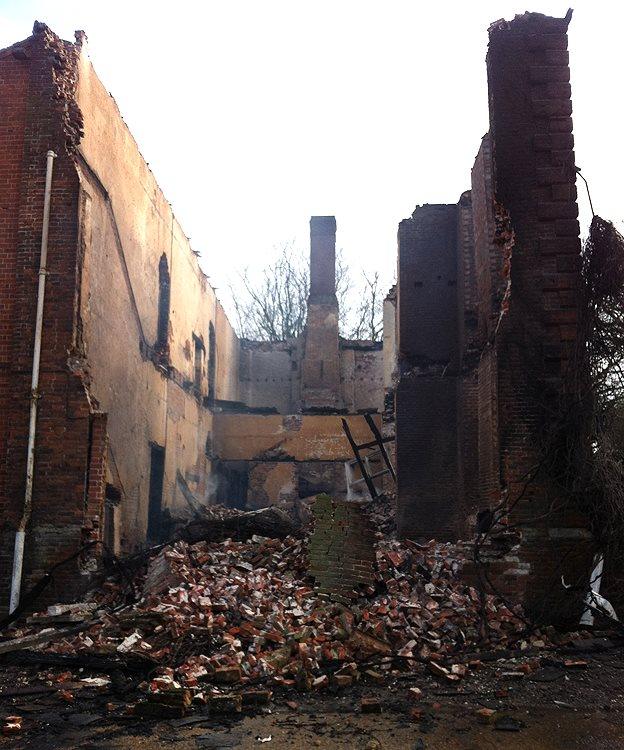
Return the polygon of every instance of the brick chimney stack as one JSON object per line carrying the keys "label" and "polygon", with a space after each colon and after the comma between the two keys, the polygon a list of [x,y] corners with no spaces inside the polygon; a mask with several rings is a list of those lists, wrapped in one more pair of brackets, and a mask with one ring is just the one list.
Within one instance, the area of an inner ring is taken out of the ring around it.
{"label": "brick chimney stack", "polygon": [[335,284],[335,252],[336,222],[334,216],[310,217],[310,290],[304,339],[304,352],[302,368],[302,410],[307,411],[337,410],[342,405],[340,378],[338,317],[338,306]]}
{"label": "brick chimney stack", "polygon": [[336,301],[335,276],[335,259],[336,221],[334,216],[310,217],[310,292],[309,299],[311,303]]}

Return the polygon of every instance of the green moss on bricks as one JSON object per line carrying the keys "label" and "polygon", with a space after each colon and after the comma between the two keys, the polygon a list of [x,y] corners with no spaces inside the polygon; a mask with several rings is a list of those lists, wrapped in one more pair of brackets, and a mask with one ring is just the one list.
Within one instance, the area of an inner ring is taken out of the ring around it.
{"label": "green moss on bricks", "polygon": [[328,593],[334,599],[343,595],[349,595],[360,585],[369,583],[373,580],[375,555],[374,546],[375,537],[364,506],[358,503],[335,499],[323,493],[318,495],[313,506],[314,528],[309,544],[310,574],[314,577],[317,590]]}

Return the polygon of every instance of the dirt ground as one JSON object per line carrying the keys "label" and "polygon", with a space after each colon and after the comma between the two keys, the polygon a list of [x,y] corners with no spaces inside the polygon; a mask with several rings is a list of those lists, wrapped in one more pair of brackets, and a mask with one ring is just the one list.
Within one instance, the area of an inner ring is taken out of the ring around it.
{"label": "dirt ground", "polygon": [[[104,688],[80,688],[74,673],[72,682],[56,683],[59,670],[41,670],[4,667],[0,676],[0,709],[2,716],[17,715],[24,717],[20,734],[0,738],[0,747],[73,750],[79,748],[98,750],[173,747],[182,750],[200,748],[298,748],[360,748],[364,750],[484,750],[503,748],[558,750],[581,748],[612,750],[624,747],[624,646],[612,644],[576,655],[575,659],[587,664],[567,668],[561,655],[541,656],[537,669],[526,675],[517,670],[523,659],[507,659],[488,662],[457,684],[441,684],[423,668],[411,673],[389,676],[383,684],[368,683],[365,678],[353,687],[334,693],[300,693],[294,690],[276,690],[269,705],[249,713],[211,717],[201,705],[183,719],[145,721],[127,714],[127,705],[141,698],[135,681],[120,677]],[[364,697],[378,698],[382,713],[362,714],[360,701]],[[492,723],[481,724],[476,712],[482,708],[494,709]],[[409,699],[409,687],[420,687],[423,698],[415,703]],[[71,691],[75,700],[67,702],[58,689]]]}

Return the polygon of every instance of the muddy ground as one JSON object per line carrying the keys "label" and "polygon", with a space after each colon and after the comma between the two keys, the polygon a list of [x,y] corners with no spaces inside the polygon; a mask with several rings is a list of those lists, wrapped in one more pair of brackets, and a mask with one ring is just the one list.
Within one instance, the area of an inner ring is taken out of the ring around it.
{"label": "muddy ground", "polygon": [[[381,685],[364,678],[355,686],[338,692],[317,694],[278,689],[268,706],[238,715],[209,716],[206,707],[194,707],[186,718],[148,721],[128,714],[128,707],[141,697],[136,680],[118,675],[104,688],[82,688],[77,680],[88,673],[75,672],[66,683],[55,682],[61,671],[5,666],[0,676],[0,709],[2,716],[17,715],[24,717],[20,734],[0,738],[0,747],[48,749],[163,748],[278,748],[350,748],[400,750],[486,750],[490,748],[615,750],[624,747],[624,645],[595,643],[574,655],[579,666],[564,666],[564,656],[555,654],[539,657],[539,666],[528,674],[518,673],[523,658],[491,661],[456,684],[441,684],[423,667],[413,672],[387,677]],[[361,698],[374,697],[380,701],[381,713],[362,714]],[[482,724],[476,712],[483,708],[495,709],[490,723]],[[416,686],[424,692],[421,701],[410,700],[409,688]]]}

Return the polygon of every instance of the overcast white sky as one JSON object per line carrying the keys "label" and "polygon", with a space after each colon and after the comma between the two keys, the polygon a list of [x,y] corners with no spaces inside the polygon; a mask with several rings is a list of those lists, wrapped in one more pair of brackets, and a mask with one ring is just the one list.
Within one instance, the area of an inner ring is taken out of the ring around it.
{"label": "overcast white sky", "polygon": [[[34,19],[46,22],[59,35],[72,40],[74,29],[84,29],[89,37],[88,50],[100,78],[113,94],[142,151],[220,294],[227,304],[227,282],[236,268],[260,266],[273,255],[273,248],[293,239],[306,248],[310,214],[333,214],[337,216],[339,242],[352,269],[380,269],[390,282],[395,267],[397,223],[420,203],[454,202],[469,185],[469,172],[481,138],[488,126],[485,58],[489,23],[501,17],[510,18],[526,9],[526,2],[422,2],[418,0],[223,0],[185,1],[0,0],[0,48],[30,35]],[[590,182],[596,212],[623,225],[624,219],[624,150],[622,93],[624,2],[577,0],[570,30],[570,42],[577,162]],[[560,16],[566,15],[567,3],[538,0],[528,9]],[[581,195],[582,219],[589,218],[584,191]]]}

